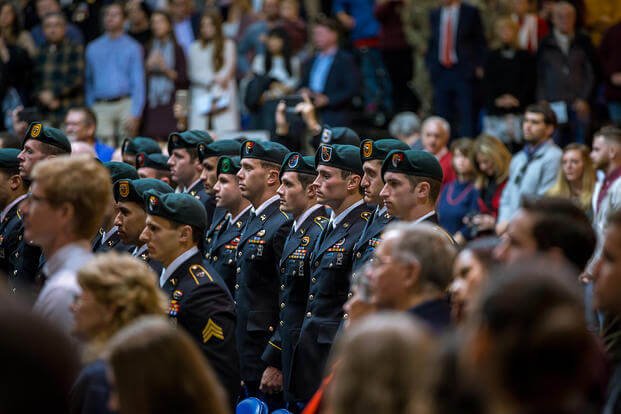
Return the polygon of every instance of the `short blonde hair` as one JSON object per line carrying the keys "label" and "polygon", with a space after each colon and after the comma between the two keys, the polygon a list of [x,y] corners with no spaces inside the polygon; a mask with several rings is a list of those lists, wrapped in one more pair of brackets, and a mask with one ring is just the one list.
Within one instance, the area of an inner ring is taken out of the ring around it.
{"label": "short blonde hair", "polygon": [[491,160],[495,169],[495,176],[490,179],[498,184],[500,184],[508,179],[509,173],[509,168],[512,157],[504,143],[494,136],[482,134],[474,142],[474,147],[472,155],[472,161],[477,177],[475,181],[475,186],[480,189],[488,185],[490,178],[485,175],[479,168],[476,158],[477,155],[481,155]]}
{"label": "short blonde hair", "polygon": [[72,157],[62,156],[43,160],[35,166],[32,173],[32,178],[42,189],[48,202],[54,207],[58,207],[64,203],[70,203],[74,208],[74,222],[72,231],[78,236],[88,239],[92,238],[101,224],[105,213],[112,201],[112,190],[109,173],[100,163],[88,156],[80,156]]}
{"label": "short blonde hair", "polygon": [[80,287],[92,293],[96,301],[102,305],[114,310],[113,316],[107,328],[101,331],[97,339],[101,341],[106,341],[119,330],[141,316],[157,314],[164,315],[166,307],[166,299],[156,282],[157,277],[147,264],[131,256],[114,252],[109,252],[98,255],[79,270],[77,276]]}

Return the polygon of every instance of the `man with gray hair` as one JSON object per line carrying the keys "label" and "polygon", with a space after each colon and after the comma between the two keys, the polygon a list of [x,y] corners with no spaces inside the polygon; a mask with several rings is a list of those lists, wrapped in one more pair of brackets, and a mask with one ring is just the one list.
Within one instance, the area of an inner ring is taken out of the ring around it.
{"label": "man with gray hair", "polygon": [[422,150],[423,146],[420,137],[421,126],[419,117],[413,112],[406,111],[397,114],[391,121],[388,126],[390,135],[406,143],[411,149],[418,150]]}
{"label": "man with gray hair", "polygon": [[372,262],[367,273],[370,289],[370,302],[379,310],[395,310],[407,312],[426,322],[434,332],[440,333],[450,327],[450,306],[445,292],[452,280],[452,265],[456,252],[450,237],[439,228],[428,223],[409,223],[399,222],[388,227],[383,236],[383,240],[375,251],[375,258]]}
{"label": "man with gray hair", "polygon": [[456,177],[452,164],[452,154],[448,148],[448,144],[451,133],[451,129],[450,125],[446,119],[436,116],[432,116],[425,119],[422,125],[422,145],[424,150],[433,154],[438,160],[442,168],[444,176],[442,183],[443,185],[454,180]]}

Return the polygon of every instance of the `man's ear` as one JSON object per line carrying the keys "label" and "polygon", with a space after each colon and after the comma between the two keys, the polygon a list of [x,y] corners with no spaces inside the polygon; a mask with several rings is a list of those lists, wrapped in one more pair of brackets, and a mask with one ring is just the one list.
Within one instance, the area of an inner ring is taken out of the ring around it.
{"label": "man's ear", "polygon": [[188,225],[184,225],[179,227],[179,241],[183,243],[192,243],[193,240],[192,227]]}
{"label": "man's ear", "polygon": [[423,182],[418,183],[414,190],[414,192],[417,198],[430,198],[430,184],[426,181],[421,181]]}
{"label": "man's ear", "polygon": [[268,186],[276,186],[280,185],[279,172],[279,170],[274,168],[269,168],[267,171],[267,182]]}
{"label": "man's ear", "polygon": [[404,275],[403,280],[404,284],[403,288],[409,289],[418,284],[420,280],[420,276],[421,268],[419,261],[415,261],[410,264],[407,271]]}
{"label": "man's ear", "polygon": [[13,191],[16,191],[23,184],[23,180],[19,174],[15,174],[17,175],[10,176],[8,181],[10,189]]}
{"label": "man's ear", "polygon": [[354,191],[358,192],[360,187],[361,180],[362,176],[355,174],[351,174],[348,178],[347,186],[347,190],[350,191]]}

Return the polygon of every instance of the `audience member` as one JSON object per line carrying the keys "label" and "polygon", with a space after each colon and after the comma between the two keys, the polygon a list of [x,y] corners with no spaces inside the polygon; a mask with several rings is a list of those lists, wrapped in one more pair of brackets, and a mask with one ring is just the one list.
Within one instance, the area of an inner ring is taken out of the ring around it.
{"label": "audience member", "polygon": [[66,38],[66,17],[61,13],[47,14],[42,21],[43,29],[47,44],[41,47],[36,59],[34,74],[34,92],[43,115],[54,126],[59,127],[70,107],[84,105],[84,65],[83,46],[72,43]]}
{"label": "audience member", "polygon": [[123,136],[136,136],[145,101],[145,89],[143,59],[143,51],[139,44],[125,33],[124,29],[125,17],[125,9],[121,4],[112,2],[103,9],[103,22],[105,33],[90,43],[86,49],[86,85],[85,89],[86,103],[95,113],[98,121],[97,126],[97,135],[108,144],[117,144]]}
{"label": "audience member", "polygon": [[613,212],[621,209],[621,129],[613,127],[604,127],[595,133],[591,158],[596,169],[602,171],[604,175],[603,179],[597,182],[593,195],[593,223],[598,235],[603,235],[608,215]]}
{"label": "audience member", "polygon": [[[36,13],[38,17],[39,24],[32,28],[30,32],[37,48],[41,48],[45,45],[46,41],[42,24],[40,24],[48,14],[53,14],[62,13],[61,6],[58,0],[35,0]],[[66,31],[67,29],[66,37],[73,43],[83,45],[84,43],[84,38],[82,33],[79,28],[68,21]]]}
{"label": "audience member", "polygon": [[481,17],[477,8],[460,0],[442,0],[440,7],[433,10],[429,16],[429,24],[431,31],[427,47],[426,64],[430,74],[433,91],[433,104],[435,113],[451,122],[453,129],[458,136],[471,137],[476,135],[475,120],[477,114],[474,101],[475,91],[475,80],[482,76],[483,61],[486,50],[486,42]]}
{"label": "audience member", "polygon": [[452,269],[455,252],[452,241],[445,233],[426,223],[396,223],[389,226],[384,233],[382,241],[378,247],[368,275],[370,287],[370,302],[376,306],[378,310],[393,310],[407,312],[422,320],[434,333],[439,334],[447,330],[451,323],[451,311],[446,291],[452,281]]}
{"label": "audience member", "polygon": [[[0,35],[0,97],[2,101],[13,100],[8,109],[18,109],[21,103],[27,105],[31,102],[31,82],[30,75],[32,72],[32,63],[27,51],[16,45],[7,42]],[[13,127],[13,131],[17,133],[18,131],[14,122]]]}
{"label": "audience member", "polygon": [[105,162],[111,161],[114,150],[115,149],[103,143],[95,137],[95,133],[97,124],[97,120],[94,113],[91,109],[84,107],[70,107],[64,120],[65,132],[70,140],[77,142],[83,142],[92,148],[96,156],[100,161]]}
{"label": "audience member", "polygon": [[559,171],[556,182],[547,193],[548,196],[564,197],[572,200],[585,211],[591,219],[593,216],[592,202],[593,200],[593,194],[596,182],[596,175],[594,166],[590,156],[590,152],[589,148],[582,144],[573,143],[564,148]]}
{"label": "audience member", "polygon": [[171,0],[169,4],[169,10],[173,23],[173,29],[175,38],[184,51],[187,57],[189,55],[190,47],[193,42],[199,38],[201,15],[195,12],[193,3],[189,0]]}
{"label": "audience member", "polygon": [[443,174],[442,185],[446,184],[453,181],[456,177],[452,164],[452,154],[447,147],[451,134],[451,128],[448,122],[442,118],[433,116],[426,119],[422,125],[422,141],[423,149],[434,155],[438,160],[442,168]]}
{"label": "audience member", "polygon": [[202,17],[200,21],[200,34],[198,39],[190,45],[188,56],[188,74],[190,82],[191,108],[189,115],[189,129],[196,129],[220,131],[234,131],[239,129],[239,112],[237,100],[237,86],[235,80],[235,44],[232,40],[224,38],[222,30],[222,19],[218,12],[208,11]]}
{"label": "audience member", "polygon": [[512,12],[511,17],[519,26],[518,37],[517,39],[520,49],[525,50],[533,54],[536,52],[542,39],[548,34],[549,30],[547,22],[536,14],[534,0],[512,0]]}
{"label": "audience member", "polygon": [[[521,124],[521,117],[527,105],[534,101],[536,73],[535,61],[531,53],[518,49],[518,24],[510,18],[499,18],[495,23],[495,36],[498,41],[498,47],[492,50],[487,57],[484,70],[485,100],[485,108],[486,114],[483,119],[483,133],[498,137],[509,147],[522,142]],[[516,0],[515,3],[525,2],[530,0]]]}
{"label": "audience member", "polygon": [[115,253],[105,253],[94,258],[78,271],[77,280],[82,292],[71,306],[75,321],[72,331],[76,337],[85,343],[82,359],[84,366],[73,387],[70,397],[72,414],[90,413],[99,414],[110,413],[108,402],[110,398],[110,386],[107,380],[106,371],[107,367],[103,358],[107,344],[112,336],[135,320],[146,315],[160,315],[164,314],[166,301],[156,282],[156,277],[146,265],[135,259]]}
{"label": "audience member", "polygon": [[286,30],[291,41],[291,50],[294,55],[299,55],[305,53],[304,49],[306,45],[308,29],[305,21],[302,19],[299,0],[280,0],[280,15],[281,19],[280,23],[285,30]]}
{"label": "audience member", "polygon": [[599,55],[602,66],[604,76],[605,94],[610,119],[621,127],[621,52],[617,46],[621,41],[621,21],[606,31],[601,43],[599,51]]}
{"label": "audience member", "polygon": [[0,35],[6,43],[15,45],[27,51],[30,56],[34,58],[37,52],[37,48],[29,31],[23,29],[20,18],[19,11],[12,1],[2,1],[0,4]]}
{"label": "audience member", "polygon": [[152,11],[150,7],[146,2],[139,0],[129,0],[126,5],[127,23],[128,21],[127,34],[130,36],[145,48],[150,41],[152,36],[152,29],[150,26],[150,20]]}
{"label": "audience member", "polygon": [[239,40],[245,31],[251,24],[255,22],[256,17],[252,9],[252,5],[250,0],[232,0],[229,4],[224,7],[223,16],[223,33],[225,37],[235,40]]}
{"label": "audience member", "polygon": [[236,61],[237,73],[242,77],[249,73],[251,69],[252,58],[258,54],[263,53],[265,45],[263,41],[268,31],[281,24],[280,15],[280,0],[264,0],[262,3],[262,10],[258,17],[258,20],[249,25],[244,31],[237,43],[237,57]]}
{"label": "audience member", "polygon": [[421,126],[419,117],[414,112],[400,112],[391,121],[388,127],[390,135],[399,139],[409,145],[410,149],[417,150],[422,150],[423,146],[420,132]]}
{"label": "audience member", "polygon": [[497,221],[497,230],[499,234],[503,233],[508,222],[519,208],[522,195],[544,195],[554,183],[560,164],[562,152],[551,140],[558,122],[555,114],[548,104],[543,103],[528,106],[525,112],[523,126],[524,139],[526,143],[525,149],[514,155],[510,165],[508,180],[501,197]]}
{"label": "audience member", "polygon": [[146,84],[146,102],[144,111],[142,115],[142,122],[141,133],[147,136],[153,137],[159,141],[165,141],[169,133],[176,129],[177,121],[174,116],[173,107],[177,89],[187,89],[189,84],[186,63],[186,58],[183,50],[174,37],[171,17],[163,11],[154,11],[151,16],[151,29],[153,37],[148,43],[145,55]]}
{"label": "audience member", "polygon": [[110,178],[105,168],[94,160],[87,157],[61,157],[39,162],[31,173],[33,181],[27,201],[21,206],[24,220],[24,238],[41,247],[46,260],[43,271],[47,276],[47,280],[34,305],[34,310],[67,333],[73,326],[74,321],[70,306],[81,291],[76,278],[77,271],[93,257],[89,241],[96,232],[103,218],[105,207],[110,204],[111,192]]}
{"label": "audience member", "polygon": [[537,62],[537,99],[549,101],[557,116],[557,122],[560,126],[558,139],[560,144],[565,145],[571,142],[585,143],[591,118],[589,101],[596,85],[597,77],[597,68],[593,61],[596,53],[588,35],[576,30],[576,10],[573,5],[565,1],[561,1],[555,4],[553,15],[554,27],[551,33],[542,40],[538,51]]}
{"label": "audience member", "polygon": [[[110,410],[122,414],[161,414],[174,412],[178,413],[197,414],[205,413],[224,414],[228,413],[225,395],[211,366],[201,353],[194,340],[187,334],[158,317],[145,317],[123,329],[111,339],[108,360],[112,392],[109,401]],[[170,375],[171,372],[183,372],[179,377]]]}
{"label": "audience member", "polygon": [[352,55],[339,48],[339,30],[337,24],[334,20],[319,16],[312,26],[312,39],[316,52],[309,62],[305,64],[301,84],[302,92],[308,93],[323,123],[335,126],[348,126],[350,122],[349,106],[353,97],[358,91],[359,86],[358,73]]}
{"label": "audience member", "polygon": [[480,196],[474,182],[475,172],[472,162],[473,140],[463,138],[453,142],[451,146],[452,160],[452,166],[457,178],[445,185],[441,191],[437,207],[440,225],[451,234],[457,243],[462,244],[466,241],[476,237],[476,228],[471,225],[467,219],[478,214],[478,203]]}

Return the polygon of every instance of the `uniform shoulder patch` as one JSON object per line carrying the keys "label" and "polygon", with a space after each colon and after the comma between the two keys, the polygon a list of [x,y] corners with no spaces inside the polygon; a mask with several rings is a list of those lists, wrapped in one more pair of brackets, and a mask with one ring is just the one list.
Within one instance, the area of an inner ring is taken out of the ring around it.
{"label": "uniform shoulder patch", "polygon": [[224,336],[223,329],[218,325],[210,318],[209,318],[207,323],[202,331],[202,335],[203,343],[206,343],[213,338],[218,338],[216,339],[224,340]]}
{"label": "uniform shoulder patch", "polygon": [[198,286],[200,283],[200,279],[207,277],[212,283],[214,280],[206,269],[200,265],[196,264],[193,264],[189,269],[190,274]]}
{"label": "uniform shoulder patch", "polygon": [[361,218],[362,218],[367,221],[368,221],[371,215],[371,212],[367,211],[361,213]]}
{"label": "uniform shoulder patch", "polygon": [[318,216],[314,218],[314,223],[320,227],[323,230],[325,226],[328,222],[330,220],[326,217],[322,216]]}

